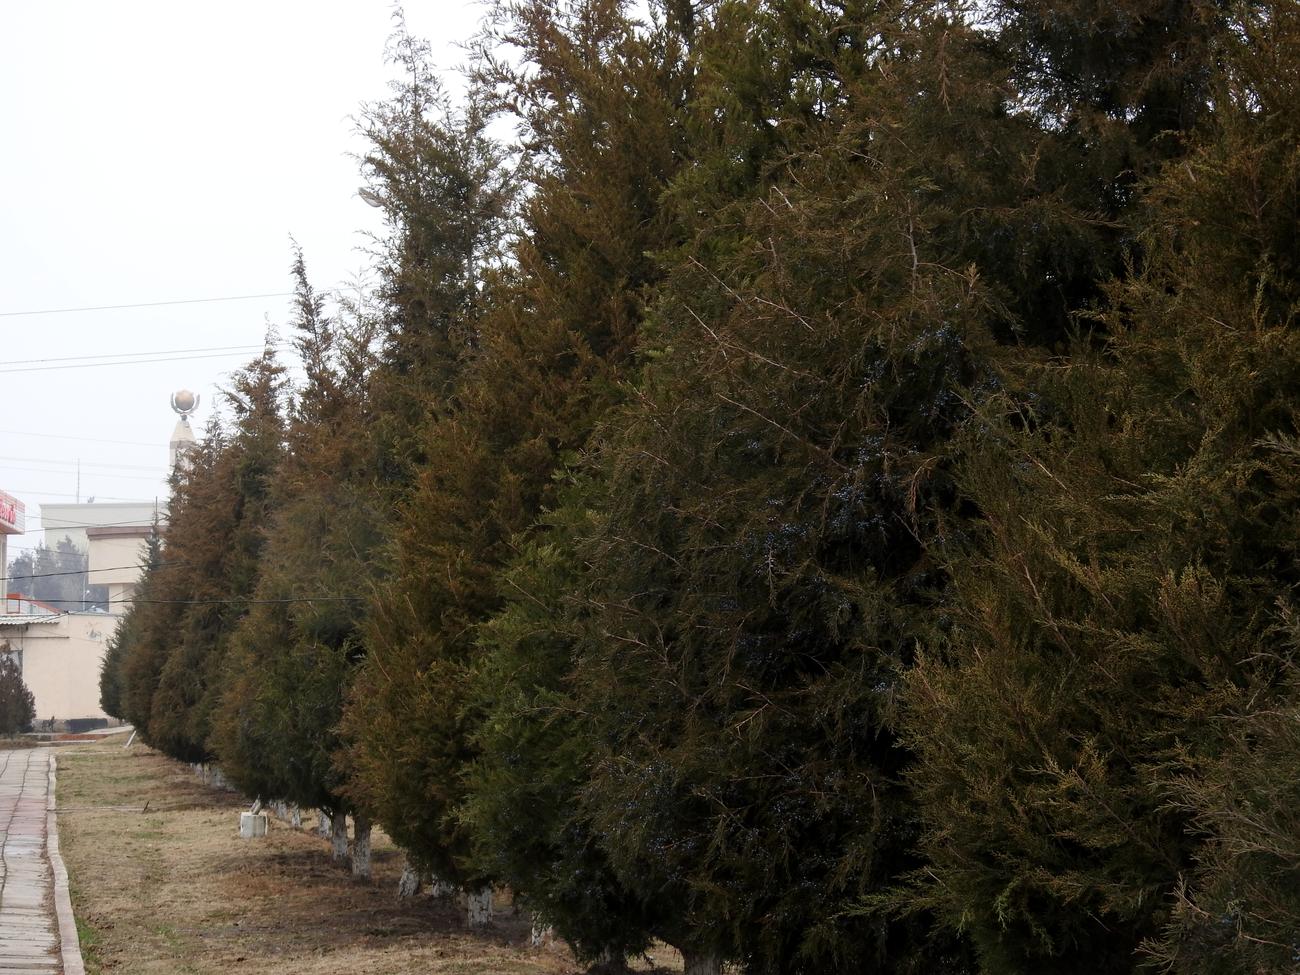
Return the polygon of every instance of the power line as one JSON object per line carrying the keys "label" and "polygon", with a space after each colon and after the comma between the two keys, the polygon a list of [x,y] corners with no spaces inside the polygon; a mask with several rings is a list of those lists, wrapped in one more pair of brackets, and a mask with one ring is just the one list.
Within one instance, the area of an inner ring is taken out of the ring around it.
{"label": "power line", "polygon": [[186,299],[145,302],[111,305],[91,306],[0,312],[0,317],[7,317],[74,313],[168,306],[257,299],[276,297],[290,297],[294,292],[287,292]]}
{"label": "power line", "polygon": [[[107,478],[145,480],[160,482],[166,479],[165,477],[151,477],[143,475],[119,474],[96,471],[83,470],[80,472],[90,478]],[[3,465],[10,470],[71,476],[75,474],[75,470],[66,470]]]}
{"label": "power line", "polygon": [[34,457],[11,455],[0,455],[0,460],[45,464],[65,465],[69,467],[75,467],[79,465],[83,470],[90,468],[105,468],[117,470],[127,470],[150,471],[162,469],[164,465],[138,465],[90,462],[74,460],[65,460],[56,458]]}
{"label": "power line", "polygon": [[42,439],[56,439],[81,441],[119,445],[141,446],[159,449],[159,442],[149,442],[127,441],[76,436],[47,434],[42,432],[24,431],[0,430],[1,434],[20,436],[34,437]]}
{"label": "power line", "polygon": [[174,362],[236,357],[245,354],[236,352],[225,352],[200,355],[191,355],[154,358],[127,359],[111,362],[90,362],[48,366],[26,366],[0,369],[0,373],[15,373],[77,369],[100,367]]}
{"label": "power line", "polygon": [[117,599],[97,600],[41,599],[36,601],[51,604],[60,604],[93,602],[97,604],[123,604],[209,605],[232,604],[250,605],[257,604],[285,604],[309,602],[342,601],[362,601],[365,597],[358,595],[324,595],[317,596],[259,599],[158,599],[125,597]]}
{"label": "power line", "polygon": [[[18,488],[7,488],[11,493],[32,495],[36,496],[79,497],[76,493],[58,492]],[[156,500],[152,498],[117,497],[97,494],[93,497],[103,498],[110,501],[127,502],[150,503]]]}
{"label": "power line", "polygon": [[[52,529],[58,530],[87,529],[106,527],[129,527],[152,528],[152,523],[146,524],[137,519],[127,521],[77,524],[78,523],[63,523],[63,519],[53,518],[47,518],[36,516],[43,522],[40,531]],[[157,505],[156,512],[161,518],[161,510],[165,505]],[[51,524],[46,524],[47,520]]]}
{"label": "power line", "polygon": [[284,604],[310,602],[339,601],[357,601],[365,599],[359,595],[324,595],[316,596],[259,599],[194,599],[172,600],[143,598],[137,599],[125,598],[106,601],[110,603],[137,603],[187,605],[235,604],[251,605],[256,604]]}
{"label": "power line", "polygon": [[[100,568],[29,574],[21,573],[7,576],[7,582],[11,583],[28,580],[87,574],[94,572],[116,571],[127,569],[146,569],[151,567],[151,563],[139,563],[130,565]],[[177,560],[175,561],[152,563],[154,567],[191,565],[193,560]],[[82,558],[86,558],[85,553],[78,553]]]}
{"label": "power line", "polygon": [[[227,351],[247,351],[263,348],[265,344],[201,348],[193,349],[151,350],[128,353],[82,355],[23,360],[12,360],[6,364],[10,366],[42,363],[115,359],[146,356],[197,353]],[[289,344],[284,342],[271,343],[277,346],[283,346]]]}

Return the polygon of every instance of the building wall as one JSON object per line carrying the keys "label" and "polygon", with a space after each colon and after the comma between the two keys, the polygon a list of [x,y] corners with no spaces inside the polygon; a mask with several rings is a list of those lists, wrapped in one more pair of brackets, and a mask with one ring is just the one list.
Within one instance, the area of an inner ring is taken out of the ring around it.
{"label": "building wall", "polygon": [[94,537],[89,540],[89,557],[88,564],[91,585],[135,584],[143,573],[141,566],[146,556],[145,539],[138,535],[133,537]]}
{"label": "building wall", "polygon": [[105,526],[138,525],[147,528],[160,516],[162,510],[161,503],[113,503],[41,504],[41,521],[45,545],[53,550],[66,535],[81,552],[88,551],[88,540],[84,525]]}
{"label": "building wall", "polygon": [[120,614],[125,612],[134,596],[137,587],[135,583],[111,583],[107,585],[108,599],[108,607],[112,613],[119,614],[117,618],[120,620]]}
{"label": "building wall", "polygon": [[99,676],[106,649],[106,641],[117,625],[116,615],[97,613],[67,613],[50,620],[19,626],[0,626],[0,641],[7,640],[20,657],[24,682],[35,697],[36,721],[108,717],[99,706]]}

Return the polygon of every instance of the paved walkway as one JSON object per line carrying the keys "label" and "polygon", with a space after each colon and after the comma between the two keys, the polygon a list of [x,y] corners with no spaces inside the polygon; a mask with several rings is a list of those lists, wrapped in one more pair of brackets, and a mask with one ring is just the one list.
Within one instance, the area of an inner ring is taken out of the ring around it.
{"label": "paved walkway", "polygon": [[51,749],[33,748],[0,752],[0,944],[0,974],[9,975],[54,975],[64,971],[60,954],[59,924],[55,906],[55,882],[47,841],[48,822],[53,819],[50,800],[51,778]]}

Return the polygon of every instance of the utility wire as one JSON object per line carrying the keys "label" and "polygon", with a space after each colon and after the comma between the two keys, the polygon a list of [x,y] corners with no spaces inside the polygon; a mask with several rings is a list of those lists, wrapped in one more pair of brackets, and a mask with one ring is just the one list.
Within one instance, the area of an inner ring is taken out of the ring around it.
{"label": "utility wire", "polygon": [[0,373],[17,373],[91,368],[98,367],[161,363],[236,357],[245,354],[237,352],[224,352],[199,355],[174,356],[155,358],[127,359],[109,362],[91,362],[46,366],[26,366],[0,369]]}
{"label": "utility wire", "polygon": [[[139,563],[137,564],[111,567],[30,574],[13,574],[6,577],[8,582],[76,575],[136,568],[146,569],[151,567],[151,563]],[[175,561],[153,563],[152,567],[163,567],[180,566],[193,564],[192,560],[177,560]]]}
{"label": "utility wire", "polygon": [[27,431],[0,430],[0,434],[20,436],[35,437],[42,439],[53,439],[70,440],[119,445],[144,446],[159,449],[159,442],[151,442],[127,441],[76,436],[48,434],[43,432]]}
{"label": "utility wire", "polygon": [[[114,473],[108,473],[100,471],[91,471],[83,469],[81,473],[92,479],[99,478],[106,478],[144,480],[159,482],[166,480],[164,476],[150,477],[152,476]],[[70,469],[37,468],[6,464],[1,466],[8,470],[27,472],[52,474],[70,476],[77,472]]]}
{"label": "utility wire", "polygon": [[32,457],[13,455],[0,455],[0,461],[62,465],[70,467],[80,466],[84,470],[91,468],[104,468],[118,470],[152,471],[163,469],[164,465],[140,465],[103,463],[40,457]]}
{"label": "utility wire", "polygon": [[[82,355],[23,360],[12,360],[5,364],[10,366],[59,362],[69,362],[87,360],[101,360],[137,357],[227,351],[249,351],[263,348],[266,343],[245,345],[184,349],[162,350],[150,350],[128,353]],[[282,341],[269,344],[278,347],[290,344]]]}
{"label": "utility wire", "polygon": [[[152,523],[146,524],[137,519],[118,522],[88,523],[81,524],[66,522],[62,519],[41,517],[42,524],[39,531],[44,531],[48,529],[64,530],[79,529],[90,529],[104,527],[129,527],[152,528]],[[157,513],[160,519],[162,519],[161,504]]]}
{"label": "utility wire", "polygon": [[110,603],[138,603],[184,605],[238,604],[285,604],[309,602],[342,601],[358,601],[366,598],[359,595],[324,595],[318,596],[256,599],[191,599],[177,600],[155,599],[136,599],[126,598],[106,601]]}
{"label": "utility wire", "polygon": [[0,317],[7,317],[73,313],[154,307],[245,300],[278,297],[291,297],[295,292],[287,292],[186,299],[134,303],[111,305],[74,307],[18,311],[0,312]]}
{"label": "utility wire", "polygon": [[239,604],[247,605],[258,604],[285,604],[309,602],[344,601],[361,601],[366,597],[358,595],[325,595],[317,596],[262,599],[177,599],[123,598],[107,600],[88,600],[42,599],[37,601],[50,604],[93,602],[97,604],[118,604],[122,603],[141,604],[193,605]]}
{"label": "utility wire", "polygon": [[[15,488],[8,488],[9,492],[15,494],[24,494],[37,496],[80,497],[74,493]],[[119,497],[95,494],[94,497],[101,498],[111,501],[126,502],[149,503],[157,499],[155,498]],[[126,524],[134,524],[134,522],[127,522]],[[92,524],[90,527],[99,527]],[[81,492],[85,495],[89,492]]]}

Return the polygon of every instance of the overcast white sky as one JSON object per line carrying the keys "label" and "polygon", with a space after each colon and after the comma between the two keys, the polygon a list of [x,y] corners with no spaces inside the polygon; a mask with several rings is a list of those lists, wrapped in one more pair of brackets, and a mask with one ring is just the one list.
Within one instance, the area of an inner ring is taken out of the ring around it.
{"label": "overcast white sky", "polygon": [[[167,402],[172,391],[187,386],[203,395],[195,428],[210,414],[216,385],[260,347],[268,322],[284,324],[289,300],[283,297],[58,314],[15,315],[20,312],[287,292],[291,233],[304,248],[309,273],[319,290],[355,282],[367,266],[361,230],[378,228],[378,213],[360,201],[353,118],[362,102],[384,98],[394,69],[383,60],[393,7],[385,0],[235,0],[217,5],[133,0],[0,0],[0,487],[27,503],[28,534],[11,540],[10,555],[38,541],[40,504],[73,501],[79,460],[81,500],[150,500],[164,492],[168,441],[175,419]],[[473,33],[482,11],[465,0],[412,1],[405,6],[411,31],[430,40],[440,64],[452,70],[465,59],[456,44]],[[146,364],[68,368],[65,357],[223,348],[244,347],[232,355]]]}

